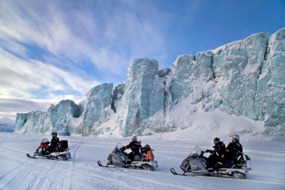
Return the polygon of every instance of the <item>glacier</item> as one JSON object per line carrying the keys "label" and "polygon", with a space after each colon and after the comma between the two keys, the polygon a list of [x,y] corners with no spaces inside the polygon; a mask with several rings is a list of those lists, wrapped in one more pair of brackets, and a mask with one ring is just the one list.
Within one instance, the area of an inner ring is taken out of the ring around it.
{"label": "glacier", "polygon": [[169,132],[193,127],[193,118],[202,113],[220,112],[227,115],[247,118],[249,120],[255,122],[261,122],[264,127],[263,134],[271,136],[285,136],[285,27],[271,35],[265,32],[254,34],[244,39],[229,43],[215,49],[202,52],[192,55],[179,55],[171,67],[159,70],[159,62],[149,58],[138,58],[131,61],[129,68],[126,82],[115,87],[110,83],[105,83],[94,87],[86,94],[87,98],[77,105],[71,100],[63,100],[57,105],[53,105],[45,112],[18,113],[16,118],[15,133],[48,133],[55,131],[62,135],[80,134],[84,136],[107,134],[119,134],[123,136],[140,135],[148,135],[159,132]]}

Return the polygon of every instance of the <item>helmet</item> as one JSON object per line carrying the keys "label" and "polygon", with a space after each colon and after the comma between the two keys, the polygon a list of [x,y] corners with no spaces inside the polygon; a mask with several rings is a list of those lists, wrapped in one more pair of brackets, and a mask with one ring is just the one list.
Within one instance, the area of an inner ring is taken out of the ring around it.
{"label": "helmet", "polygon": [[57,136],[57,132],[52,132],[52,136]]}
{"label": "helmet", "polygon": [[240,140],[240,139],[239,135],[235,134],[231,136],[232,138],[232,142],[239,142]]}
{"label": "helmet", "polygon": [[151,147],[147,144],[143,147],[148,148],[149,148]]}
{"label": "helmet", "polygon": [[217,137],[215,138],[213,138],[215,139],[213,140],[215,145],[217,143],[220,142],[220,139]]}
{"label": "helmet", "polygon": [[41,144],[48,144],[49,142],[50,141],[46,138],[44,138],[43,140],[42,138]]}
{"label": "helmet", "polygon": [[133,141],[137,141],[137,137],[135,136],[133,136],[131,140]]}

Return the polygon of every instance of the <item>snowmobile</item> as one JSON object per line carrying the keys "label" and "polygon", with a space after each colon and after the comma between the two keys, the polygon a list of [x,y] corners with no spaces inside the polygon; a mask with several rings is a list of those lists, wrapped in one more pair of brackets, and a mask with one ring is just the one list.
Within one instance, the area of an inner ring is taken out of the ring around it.
{"label": "snowmobile", "polygon": [[27,153],[27,157],[35,159],[43,159],[62,160],[66,160],[71,159],[71,157],[68,146],[68,141],[66,140],[61,140],[60,143],[59,147],[59,151],[55,152],[50,152],[49,141],[47,138],[43,138],[45,139],[42,139],[40,146],[38,147],[34,153],[35,154],[31,154]]}
{"label": "snowmobile", "polygon": [[108,163],[105,165],[102,164],[101,161],[97,161],[97,163],[100,167],[119,168],[139,169],[154,171],[157,166],[158,168],[158,163],[153,159],[155,158],[150,159],[146,158],[146,156],[149,152],[147,151],[151,151],[151,153],[151,155],[153,150],[151,149],[149,145],[144,146],[146,147],[141,148],[141,155],[135,155],[133,160],[128,159],[127,153],[120,148],[120,147],[124,147],[120,144],[119,145],[118,143],[110,155],[109,153],[108,159]]}
{"label": "snowmobile", "polygon": [[227,161],[216,170],[209,169],[208,170],[206,165],[207,157],[203,155],[205,152],[201,150],[198,146],[196,146],[186,159],[183,160],[180,166],[180,167],[183,172],[184,173],[177,173],[174,168],[170,169],[171,173],[175,175],[191,176],[200,175],[205,176],[224,177],[241,179],[245,179],[247,174],[251,169],[251,161],[249,156],[243,153],[235,160]]}

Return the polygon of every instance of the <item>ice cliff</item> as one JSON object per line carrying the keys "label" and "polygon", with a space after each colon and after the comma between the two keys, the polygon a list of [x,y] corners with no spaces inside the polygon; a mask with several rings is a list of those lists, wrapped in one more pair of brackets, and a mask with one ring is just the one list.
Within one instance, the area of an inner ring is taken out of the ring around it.
{"label": "ice cliff", "polygon": [[242,116],[254,121],[261,121],[265,127],[264,134],[285,136],[285,27],[270,36],[268,33],[262,33],[254,34],[243,40],[233,42],[209,51],[200,52],[195,55],[180,55],[169,69],[158,70],[160,64],[155,60],[147,58],[135,59],[131,61],[126,82],[117,86],[113,90],[113,84],[102,84],[91,89],[87,94],[87,99],[76,105],[72,100],[63,100],[58,105],[50,107],[47,112],[17,113],[15,132],[22,133],[30,132],[39,133],[48,133],[56,131],[64,135],[76,134],[89,135],[109,134],[118,133],[125,137],[135,134],[146,135],[159,132],[174,131],[179,128],[183,129],[192,127],[191,118],[197,113],[219,111],[229,115]]}

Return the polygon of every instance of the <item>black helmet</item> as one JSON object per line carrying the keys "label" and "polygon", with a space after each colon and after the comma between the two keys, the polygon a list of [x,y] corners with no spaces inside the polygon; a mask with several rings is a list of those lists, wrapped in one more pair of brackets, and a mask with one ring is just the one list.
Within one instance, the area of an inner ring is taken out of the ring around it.
{"label": "black helmet", "polygon": [[150,149],[150,146],[147,144],[143,147],[146,148]]}
{"label": "black helmet", "polygon": [[220,140],[217,136],[216,138],[213,139],[215,140],[213,140],[215,144],[221,141]]}
{"label": "black helmet", "polygon": [[52,136],[57,136],[57,132],[52,132]]}

